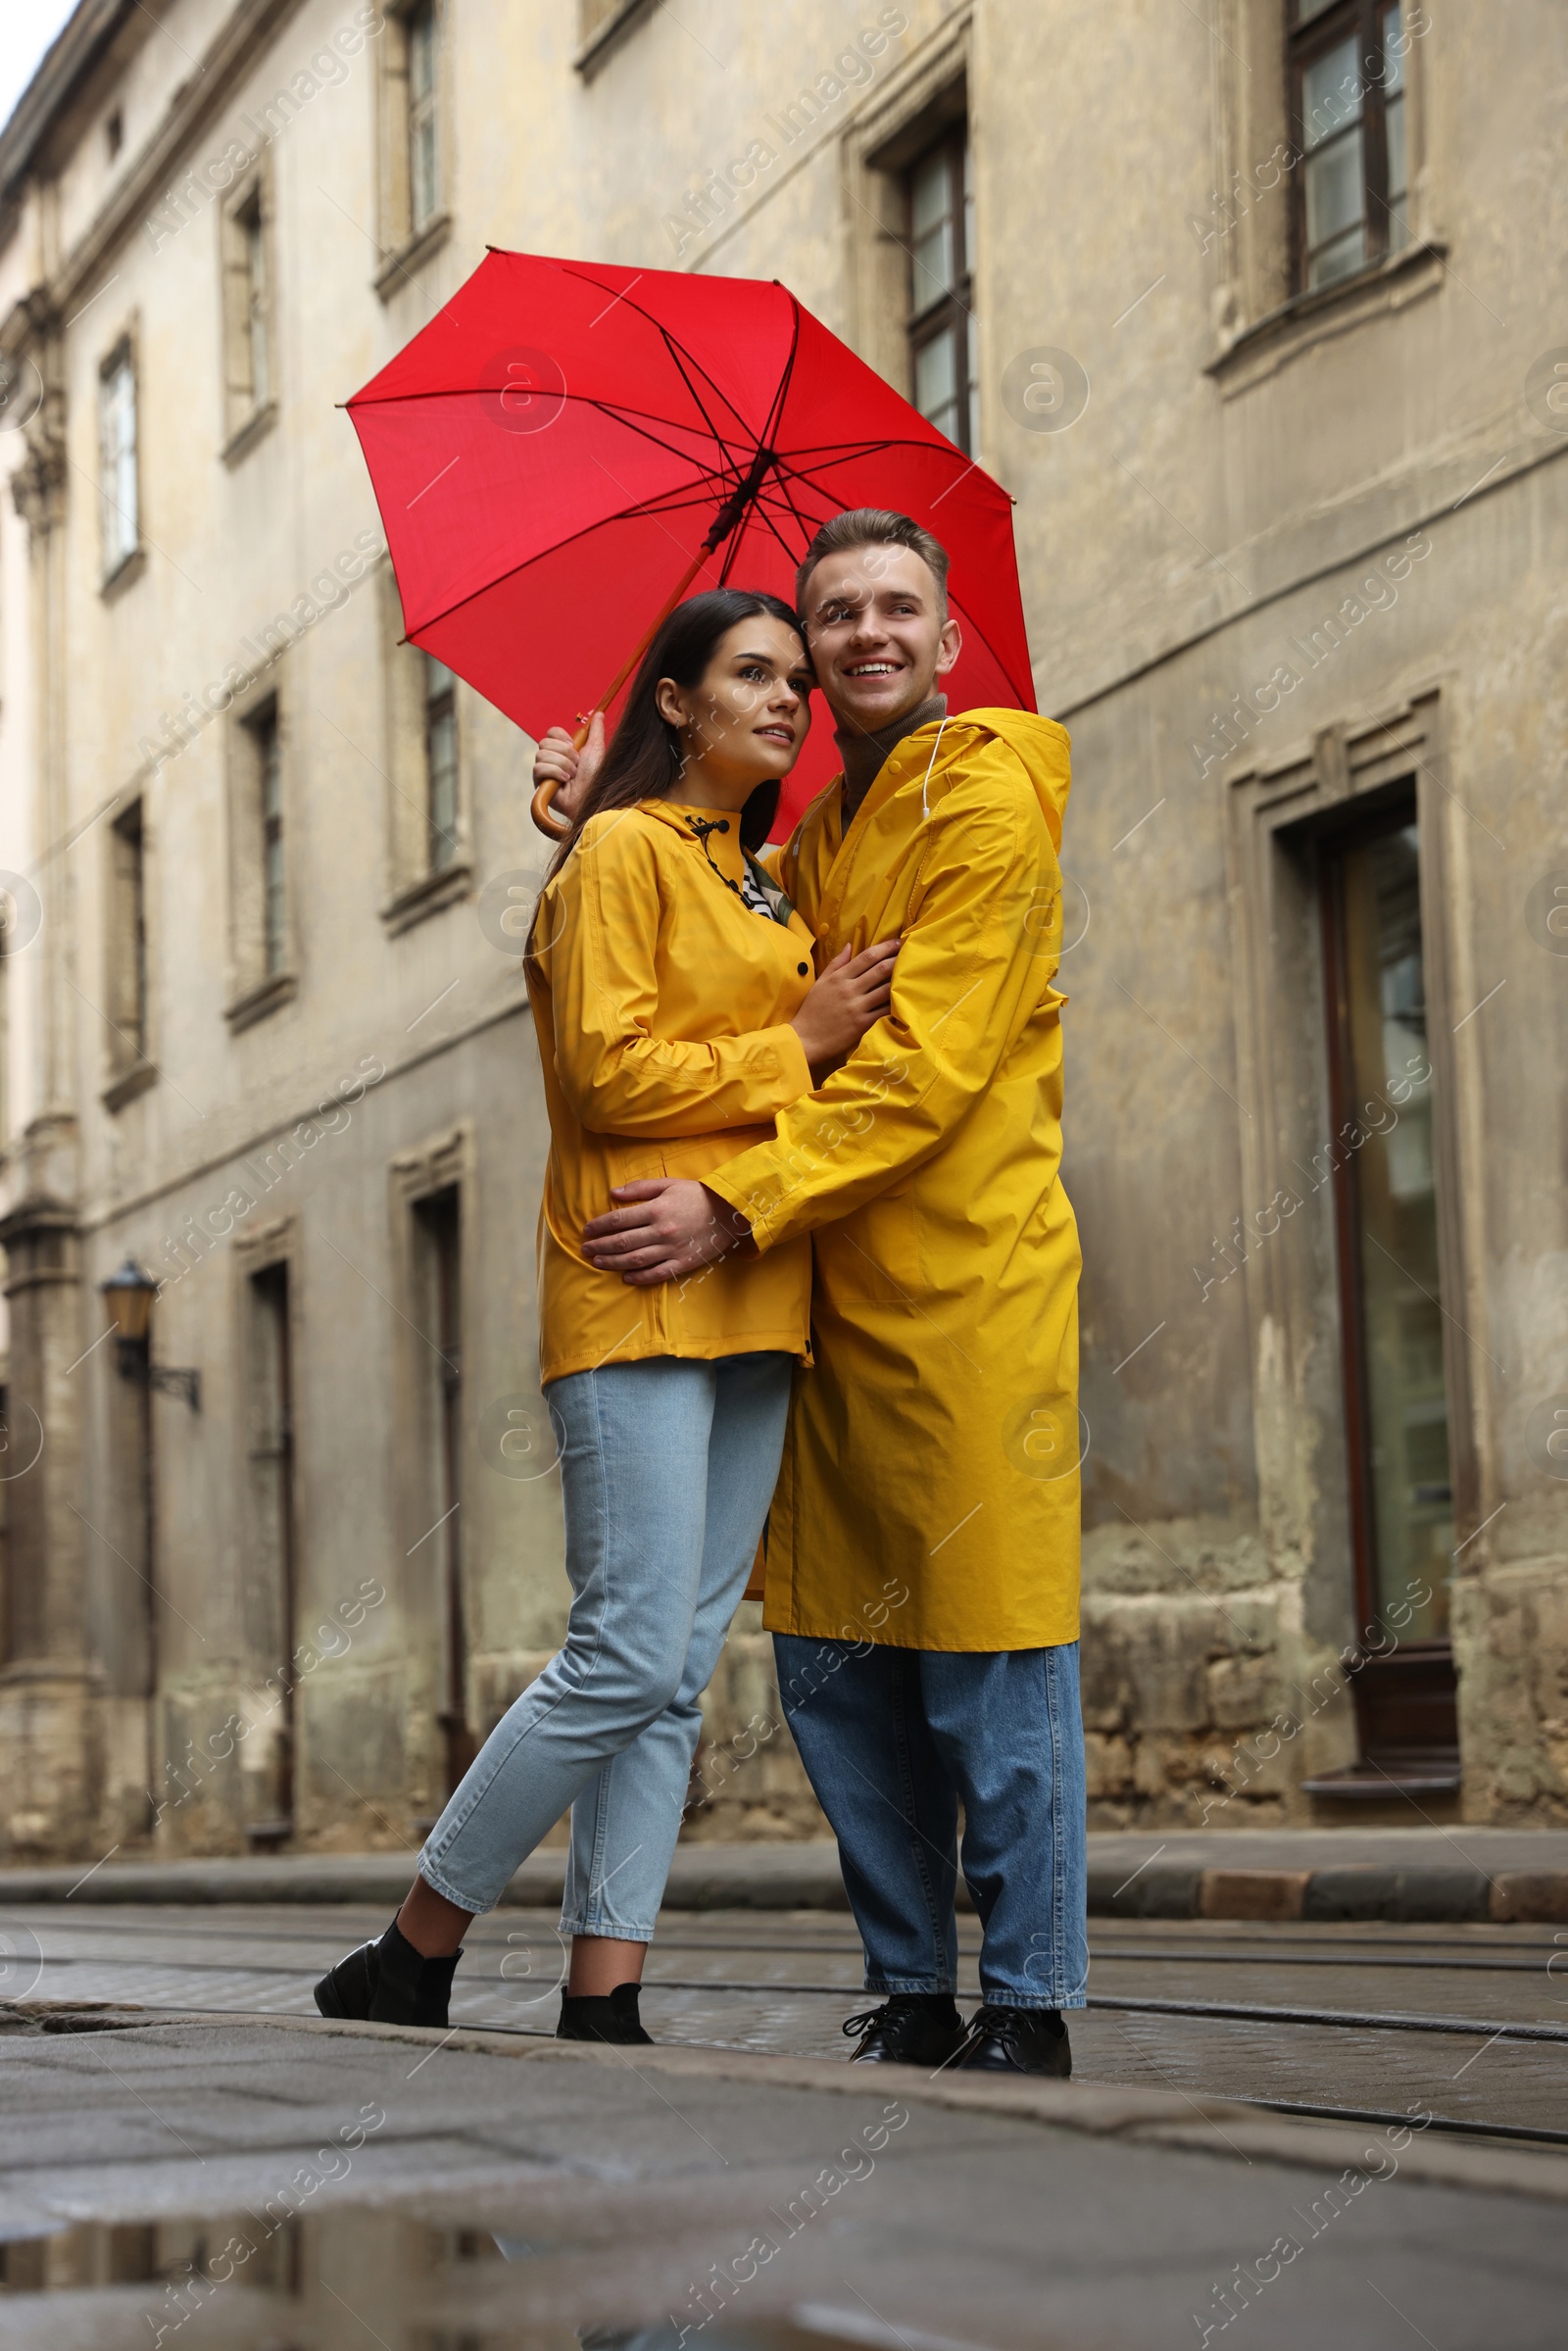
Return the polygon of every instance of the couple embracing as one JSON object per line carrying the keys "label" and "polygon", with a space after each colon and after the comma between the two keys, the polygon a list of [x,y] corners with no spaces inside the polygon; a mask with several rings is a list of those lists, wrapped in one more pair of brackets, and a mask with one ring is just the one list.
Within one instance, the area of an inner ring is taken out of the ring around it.
{"label": "couple embracing", "polygon": [[[571,1605],[565,1645],[497,1724],[427,1840],[412,1891],[386,1934],[337,1964],[316,1989],[322,2013],[443,2027],[464,1931],[568,1807],[572,1830],[562,1929],[573,1936],[561,2036],[642,2043],[637,1988],[675,1846],[709,1682],[761,1541],[784,1716],[834,1834],[877,2005],[850,2023],[857,2060],[1068,2075],[1067,2009],[1083,2005],[1087,1968],[1083,1746],[1078,1697],[1077,1232],[1060,1181],[1059,845],[1069,749],[1058,725],[1012,710],[950,712],[941,687],[960,649],[941,544],[905,514],[864,508],[826,523],[800,566],[797,605],[732,587],[693,597],[655,635],[608,750],[550,731],[535,761],[572,816],[537,911],[526,964],[553,1137],[540,1227],[541,1374],[560,1444]],[[816,690],[827,703],[844,764],[780,850],[761,853]],[[955,2001],[960,1805],[962,1872],[982,1927],[981,2008],[965,2022]]]}

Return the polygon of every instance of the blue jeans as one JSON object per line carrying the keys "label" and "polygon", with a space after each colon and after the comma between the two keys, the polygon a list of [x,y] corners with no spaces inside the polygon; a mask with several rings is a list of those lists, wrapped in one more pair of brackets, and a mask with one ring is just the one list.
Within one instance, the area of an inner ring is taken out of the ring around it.
{"label": "blue jeans", "polygon": [[573,1591],[565,1643],[495,1727],[436,1824],[419,1857],[419,1873],[434,1889],[472,1913],[493,1908],[515,1869],[570,1806],[571,1841],[562,1924],[564,1932],[650,1940],[679,1831],[701,1722],[699,1698],[711,1676],[752,1566],[779,1466],[794,1358],[768,1350],[705,1362],[662,1357],[564,1376],[546,1392],[561,1449],[567,1571]]}
{"label": "blue jeans", "polygon": [[785,1718],[838,1841],[845,1884],[864,1945],[867,1989],[878,1993],[953,1991],[956,1984],[957,1810],[963,1804],[962,1869],[984,1932],[979,1975],[985,2000],[1053,2011],[1085,2005],[1088,1963],[1084,1756],[1076,1643],[1012,1652],[940,1652],[775,1635],[775,1656]]}

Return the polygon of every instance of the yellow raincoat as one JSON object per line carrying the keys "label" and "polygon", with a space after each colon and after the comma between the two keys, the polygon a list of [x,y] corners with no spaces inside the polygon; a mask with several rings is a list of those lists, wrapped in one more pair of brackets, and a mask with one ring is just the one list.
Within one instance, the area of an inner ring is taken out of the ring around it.
{"label": "yellow raincoat", "polygon": [[810,1089],[810,1071],[791,1020],[812,985],[810,935],[796,913],[784,925],[749,908],[715,873],[688,818],[701,815],[725,828],[708,835],[712,863],[736,883],[744,870],[735,816],[656,801],[592,817],[568,862],[543,892],[526,969],[552,1133],[538,1230],[541,1382],[603,1364],[662,1355],[707,1359],[757,1349],[808,1353],[809,1241],[804,1234],[752,1262],[731,1256],[680,1283],[641,1291],[587,1263],[580,1250],[585,1223],[612,1208],[612,1187],[665,1175],[706,1179],[768,1133],[775,1114]]}
{"label": "yellow raincoat", "polygon": [[780,881],[815,934],[817,962],[901,933],[891,1009],[822,1087],[778,1111],[774,1136],[703,1179],[747,1215],[764,1259],[813,1235],[812,1369],[799,1374],[767,1541],[765,1623],[778,1632],[941,1650],[1008,1650],[1077,1639],[1080,1531],[1076,1225],[1058,1177],[1062,1078],[1059,838],[1069,784],[1068,737],[1056,723],[1013,710],[980,710],[922,727],[896,746],[842,840],[839,781],[813,801],[776,863]]}

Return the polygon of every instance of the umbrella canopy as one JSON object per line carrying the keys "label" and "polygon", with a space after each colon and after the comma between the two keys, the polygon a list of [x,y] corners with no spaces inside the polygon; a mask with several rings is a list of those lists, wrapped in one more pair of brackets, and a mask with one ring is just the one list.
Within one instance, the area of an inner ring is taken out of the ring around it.
{"label": "umbrella canopy", "polygon": [[[965,642],[947,688],[952,706],[1035,708],[1007,495],[779,284],[492,252],[447,305],[348,405],[372,479],[400,590],[407,633],[533,736],[601,706],[612,676],[673,596],[722,584],[772,590],[793,604],[796,565],[819,524],[846,507],[895,507],[935,531],[953,555],[949,597]],[[818,705],[809,741],[780,806],[782,828],[835,768],[830,720]]]}

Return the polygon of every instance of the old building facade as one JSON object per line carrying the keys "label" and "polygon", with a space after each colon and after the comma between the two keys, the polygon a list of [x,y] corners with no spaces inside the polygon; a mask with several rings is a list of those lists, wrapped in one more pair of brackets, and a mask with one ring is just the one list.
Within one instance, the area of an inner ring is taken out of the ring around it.
{"label": "old building facade", "polygon": [[[1450,0],[1209,0],[1208,14],[1119,0],[1088,14],[1045,0],[657,7],[652,0],[176,0],[158,24],[129,0],[82,0],[0,139],[0,835],[8,1338],[0,1772],[9,1855],[410,1844],[564,1622],[559,1495],[534,1359],[533,1231],[546,1136],[516,943],[544,855],[527,817],[528,743],[402,633],[373,498],[339,403],[449,299],[489,245],[785,281],[1011,491],[1040,706],[1070,727],[1067,1181],[1084,1230],[1085,1704],[1097,1822],[1568,1818],[1568,1215],[1561,1176],[1568,888],[1560,649],[1568,358],[1549,330],[1565,273],[1550,95],[1568,60],[1550,0],[1494,14]],[[788,1836],[820,1826],[776,1718],[764,1643],[749,1611],[715,1683],[695,1835]]]}

